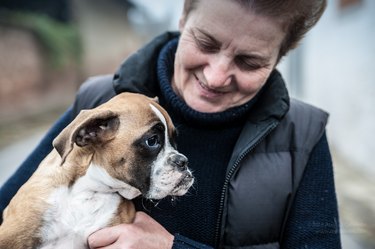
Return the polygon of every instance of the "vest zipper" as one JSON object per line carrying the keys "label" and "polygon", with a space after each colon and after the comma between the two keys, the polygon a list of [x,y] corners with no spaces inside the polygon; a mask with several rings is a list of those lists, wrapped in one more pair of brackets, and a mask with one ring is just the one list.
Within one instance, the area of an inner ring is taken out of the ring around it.
{"label": "vest zipper", "polygon": [[238,167],[238,166],[245,156],[251,151],[269,134],[270,134],[273,129],[277,126],[278,122],[275,122],[271,123],[267,130],[251,145],[241,154],[240,154],[235,162],[228,172],[225,179],[224,183],[220,200],[219,211],[218,217],[215,230],[215,234],[216,248],[218,248],[219,247],[221,238],[220,237],[221,223],[223,212],[224,207],[224,203],[229,183],[232,177],[232,176]]}

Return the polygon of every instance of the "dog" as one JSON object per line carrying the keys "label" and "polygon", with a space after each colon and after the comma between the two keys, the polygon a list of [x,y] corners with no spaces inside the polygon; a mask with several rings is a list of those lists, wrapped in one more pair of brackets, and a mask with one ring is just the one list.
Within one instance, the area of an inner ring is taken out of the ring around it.
{"label": "dog", "polygon": [[89,110],[83,110],[53,141],[53,150],[41,163],[29,180],[21,187],[4,212],[2,225],[0,227],[0,249],[17,249],[36,248],[43,249],[72,248],[76,249],[87,248],[87,239],[89,235],[103,227],[132,222],[135,215],[135,207],[131,200],[140,195],[150,199],[161,199],[167,196],[183,196],[194,183],[194,178],[187,165],[188,161],[186,157],[177,151],[174,141],[176,131],[168,114],[155,100],[140,94],[130,93],[121,93],[99,107]]}

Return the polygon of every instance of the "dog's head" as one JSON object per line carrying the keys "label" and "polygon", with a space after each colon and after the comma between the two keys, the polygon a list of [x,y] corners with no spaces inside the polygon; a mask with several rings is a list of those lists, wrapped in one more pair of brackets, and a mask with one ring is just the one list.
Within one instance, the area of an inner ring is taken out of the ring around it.
{"label": "dog's head", "polygon": [[[176,150],[174,139],[176,132],[169,115],[155,100],[139,94],[123,93],[118,95],[106,103],[94,109],[82,111],[71,124],[66,127],[52,143],[62,159],[61,164],[67,163],[67,167],[72,167],[70,161],[76,161],[78,157],[89,157],[89,168],[96,167],[103,173],[103,168],[106,175],[102,180],[111,188],[118,188],[119,193],[128,198],[132,198],[139,194],[143,194],[146,198],[161,199],[168,195],[177,196],[184,195],[193,183],[194,179],[187,166],[188,162],[187,158]],[[133,194],[123,193],[129,184],[132,188]],[[104,180],[108,175],[112,180]]]}

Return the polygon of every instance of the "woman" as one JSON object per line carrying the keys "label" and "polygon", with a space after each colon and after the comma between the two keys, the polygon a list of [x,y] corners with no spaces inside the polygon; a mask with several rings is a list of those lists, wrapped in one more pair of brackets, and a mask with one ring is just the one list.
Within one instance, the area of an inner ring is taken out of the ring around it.
{"label": "woman", "polygon": [[324,10],[326,4],[325,0],[284,0],[280,1],[222,0],[186,0],[180,22],[180,33],[166,33],[156,38],[124,62],[114,76],[102,76],[91,79],[82,85],[74,104],[54,126],[38,148],[0,191],[5,203],[24,180],[29,176],[45,153],[51,149],[50,144],[55,135],[75,117],[81,109],[91,108],[124,91],[138,92],[151,96],[158,96],[161,104],[170,114],[179,132],[177,143],[181,152],[187,155],[197,181],[194,190],[177,200],[165,199],[156,204],[142,199],[134,200],[138,210],[134,223],[101,229],[89,237],[90,248],[318,248],[340,248],[340,242],[337,207],[330,154],[325,134],[327,113],[295,100],[290,100],[282,78],[275,68],[282,57],[295,46],[305,33],[317,22]]}

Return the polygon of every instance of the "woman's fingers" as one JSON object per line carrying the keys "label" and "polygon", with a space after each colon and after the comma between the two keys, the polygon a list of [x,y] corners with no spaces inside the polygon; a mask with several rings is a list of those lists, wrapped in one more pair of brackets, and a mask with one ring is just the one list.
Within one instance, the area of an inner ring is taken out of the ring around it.
{"label": "woman's fingers", "polygon": [[97,231],[92,234],[88,237],[88,244],[90,249],[93,249],[105,247],[110,245],[116,242],[121,234],[121,230],[117,227],[119,226],[115,226],[113,227],[107,227]]}

